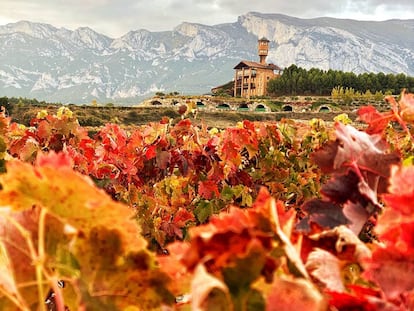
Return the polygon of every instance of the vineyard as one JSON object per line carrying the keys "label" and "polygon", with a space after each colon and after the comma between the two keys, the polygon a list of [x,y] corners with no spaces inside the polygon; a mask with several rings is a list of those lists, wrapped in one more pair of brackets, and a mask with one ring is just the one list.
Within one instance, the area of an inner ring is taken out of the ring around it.
{"label": "vineyard", "polygon": [[246,120],[224,130],[194,124],[184,117],[179,121],[160,116],[160,121],[127,130],[110,122],[92,136],[78,121],[72,111],[62,106],[54,115],[41,110],[28,126],[12,122],[2,113],[0,120],[0,310],[72,311],[77,310],[227,310],[231,311],[264,310],[414,310],[414,140],[412,126],[414,122],[414,94],[403,92],[398,100],[388,96],[389,111],[379,112],[371,105],[358,110],[358,120],[366,125],[355,128],[345,115],[336,116],[333,126],[317,118],[305,123],[291,120],[252,122]]}

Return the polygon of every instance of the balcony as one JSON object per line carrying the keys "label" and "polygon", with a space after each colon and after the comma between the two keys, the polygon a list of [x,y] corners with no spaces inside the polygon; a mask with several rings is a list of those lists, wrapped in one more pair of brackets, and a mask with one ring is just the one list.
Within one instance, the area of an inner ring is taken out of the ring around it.
{"label": "balcony", "polygon": [[242,73],[237,75],[237,80],[240,80],[244,78],[248,78],[250,77],[255,78],[257,75],[256,71],[254,71],[250,74],[249,72],[245,72],[243,77]]}
{"label": "balcony", "polygon": [[[249,87],[249,83],[244,83],[243,85],[243,89],[248,89]],[[256,88],[255,83],[250,83],[250,87],[251,89],[255,89]]]}

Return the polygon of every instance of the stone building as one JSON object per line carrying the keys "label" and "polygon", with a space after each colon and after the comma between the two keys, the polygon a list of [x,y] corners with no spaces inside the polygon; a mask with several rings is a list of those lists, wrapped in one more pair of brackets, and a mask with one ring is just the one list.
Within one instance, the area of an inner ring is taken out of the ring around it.
{"label": "stone building", "polygon": [[234,97],[242,97],[247,98],[267,95],[267,84],[270,79],[280,76],[282,69],[274,64],[266,64],[266,58],[268,54],[269,46],[269,40],[264,37],[258,40],[258,48],[259,62],[247,61],[242,61],[234,67],[235,71],[233,93]]}

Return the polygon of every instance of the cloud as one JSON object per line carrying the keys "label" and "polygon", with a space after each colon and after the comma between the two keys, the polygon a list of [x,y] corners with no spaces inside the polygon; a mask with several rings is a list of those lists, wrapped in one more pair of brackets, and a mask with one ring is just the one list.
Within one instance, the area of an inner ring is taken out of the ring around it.
{"label": "cloud", "polygon": [[228,22],[235,22],[238,16],[253,11],[264,13],[280,13],[298,17],[307,18],[326,16],[361,19],[367,19],[414,18],[414,0],[396,0],[392,2],[385,0],[357,0],[337,1],[315,0],[306,1],[300,0],[255,0],[157,0],[67,0],[63,1],[49,0],[1,0],[0,24],[21,20],[28,20],[47,23],[72,29],[82,26],[88,26],[99,32],[115,37],[123,35],[128,31],[144,28],[153,31],[170,30],[184,21],[200,23],[210,25]]}

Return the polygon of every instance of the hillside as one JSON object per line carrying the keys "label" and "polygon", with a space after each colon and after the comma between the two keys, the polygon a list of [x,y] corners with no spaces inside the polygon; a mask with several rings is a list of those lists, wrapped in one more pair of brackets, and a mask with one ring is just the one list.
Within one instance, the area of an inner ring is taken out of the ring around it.
{"label": "hillside", "polygon": [[257,39],[264,36],[271,40],[268,60],[283,68],[293,64],[306,68],[317,67],[323,69],[333,69],[358,73],[367,72],[402,73],[414,76],[414,20],[392,20],[381,22],[369,22],[328,18],[300,19],[278,14],[264,14],[251,12],[239,17],[237,21],[213,26],[184,22],[170,31],[152,32],[145,30],[133,30],[118,38],[110,38],[85,27],[73,30],[26,21],[0,26],[0,96],[36,98],[52,102],[75,103],[89,103],[93,98],[102,103],[110,102],[135,104],[159,91],[176,91],[186,94],[202,94],[210,91],[212,87],[225,83],[233,78],[233,68],[241,59],[256,60]]}
{"label": "hillside", "polygon": [[[146,125],[152,122],[158,122],[164,117],[169,118],[172,123],[177,123],[181,118],[177,107],[169,107],[165,106],[161,107],[153,106],[125,107],[101,107],[68,105],[69,109],[73,112],[81,125],[93,129],[101,127],[108,123],[115,123],[127,128],[133,128],[140,125]],[[294,111],[283,110],[282,106],[272,107],[272,112],[257,112],[236,110],[234,111],[222,111],[203,109],[198,109],[196,115],[185,115],[191,120],[193,124],[203,124],[209,127],[226,128],[230,126],[234,126],[239,122],[244,120],[255,121],[278,121],[282,119],[309,120],[313,118],[318,118],[327,121],[332,121],[335,116],[341,113],[345,112],[352,120],[356,119],[355,107],[343,107],[343,109],[327,104],[336,108],[329,111],[318,112],[318,108],[313,111],[303,111],[299,108]],[[11,121],[29,126],[32,118],[36,117],[39,111],[46,110],[50,114],[55,114],[62,105],[50,104],[41,104],[39,105],[27,104],[14,105],[10,112]],[[302,107],[303,102],[288,103],[286,105]],[[266,104],[271,107],[270,103]]]}

